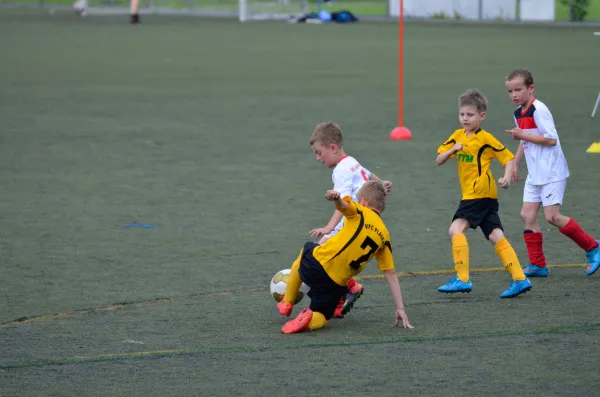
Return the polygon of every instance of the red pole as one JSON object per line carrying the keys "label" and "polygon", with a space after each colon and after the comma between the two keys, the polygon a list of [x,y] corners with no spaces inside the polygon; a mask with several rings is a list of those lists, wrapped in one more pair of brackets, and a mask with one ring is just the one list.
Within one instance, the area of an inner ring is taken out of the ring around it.
{"label": "red pole", "polygon": [[403,95],[403,86],[404,48],[404,11],[403,0],[399,0],[399,34],[398,41],[399,39],[398,52],[398,126],[391,131],[390,138],[393,140],[407,140],[412,138],[411,132],[403,125],[403,110],[404,106]]}
{"label": "red pole", "polygon": [[398,126],[401,127],[404,125],[403,122],[403,64],[404,66],[403,57],[403,52],[404,30],[404,19],[403,0],[400,0],[399,34],[398,59],[398,121]]}

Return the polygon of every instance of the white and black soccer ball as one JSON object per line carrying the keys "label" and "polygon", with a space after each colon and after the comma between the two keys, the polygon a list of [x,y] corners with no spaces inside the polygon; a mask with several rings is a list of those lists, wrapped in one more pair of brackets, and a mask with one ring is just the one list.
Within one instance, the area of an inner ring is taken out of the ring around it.
{"label": "white and black soccer ball", "polygon": [[[285,294],[285,291],[287,286],[287,282],[291,273],[291,269],[283,269],[275,274],[270,283],[270,292],[272,296],[276,302],[281,302]],[[296,304],[300,302],[310,289],[305,283],[302,283],[299,291],[293,304]]]}

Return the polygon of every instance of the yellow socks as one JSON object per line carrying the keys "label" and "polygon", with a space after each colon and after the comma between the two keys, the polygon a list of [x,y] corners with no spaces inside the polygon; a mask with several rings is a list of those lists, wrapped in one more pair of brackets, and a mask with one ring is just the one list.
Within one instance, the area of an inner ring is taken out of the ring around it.
{"label": "yellow socks", "polygon": [[318,312],[313,312],[313,315],[311,320],[309,324],[309,328],[312,330],[315,330],[323,328],[327,323],[327,321],[325,317],[322,313]]}
{"label": "yellow socks", "polygon": [[460,233],[452,237],[452,251],[455,267],[457,274],[458,278],[463,282],[468,282],[470,278],[469,275],[469,249],[467,240],[465,234]]}
{"label": "yellow socks", "polygon": [[516,254],[514,250],[506,238],[502,238],[495,246],[496,252],[498,256],[501,260],[505,268],[511,275],[514,281],[521,281],[526,279]]}
{"label": "yellow socks", "polygon": [[288,278],[286,288],[285,295],[282,301],[286,302],[295,303],[295,299],[301,286],[302,282],[299,275],[299,269],[301,258],[303,254],[303,249],[297,258],[292,265],[290,274]]}

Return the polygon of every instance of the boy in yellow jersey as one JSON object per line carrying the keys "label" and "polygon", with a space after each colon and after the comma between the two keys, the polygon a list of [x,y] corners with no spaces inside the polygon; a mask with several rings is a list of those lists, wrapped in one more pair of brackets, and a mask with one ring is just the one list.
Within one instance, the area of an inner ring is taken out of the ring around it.
{"label": "boy in yellow jersey", "polygon": [[404,328],[413,328],[406,315],[399,282],[395,272],[389,233],[380,216],[385,207],[386,187],[379,181],[367,181],[357,193],[358,203],[353,202],[349,196],[340,197],[340,193],[334,190],[327,191],[325,198],[335,203],[335,207],[344,217],[345,221],[339,232],[320,245],[313,242],[306,243],[298,258],[293,263],[284,298],[277,306],[278,311],[288,318],[293,310],[292,298],[296,296],[302,281],[311,288],[307,295],[311,298],[310,307],[301,311],[296,318],[287,322],[282,328],[282,332],[287,334],[317,330],[324,327],[333,315],[339,301],[348,291],[347,285],[350,278],[359,274],[373,257],[377,259],[379,267],[383,272],[396,305],[396,327],[401,320]]}
{"label": "boy in yellow jersey", "polygon": [[[354,201],[358,200],[356,195],[361,186],[368,180],[380,180],[376,175],[365,168],[354,158],[346,154],[343,147],[343,138],[341,130],[338,124],[331,122],[325,122],[317,125],[314,130],[310,140],[310,144],[316,159],[329,168],[333,168],[332,179],[334,185],[333,189],[339,192],[342,197],[349,196]],[[343,318],[351,309],[356,301],[364,292],[364,287],[351,277],[348,281],[348,294],[341,299],[334,313],[334,317]],[[320,238],[319,244],[322,244],[340,231],[344,223],[342,214],[336,210],[328,223],[324,228],[315,228],[310,231],[310,236],[314,238]],[[383,180],[387,195],[391,192],[392,182]]]}
{"label": "boy in yellow jersey", "polygon": [[459,99],[459,119],[463,128],[456,130],[438,149],[436,163],[441,165],[451,158],[458,158],[458,172],[462,193],[462,197],[449,230],[452,241],[452,251],[457,276],[437,290],[444,293],[469,292],[473,289],[469,273],[469,249],[465,233],[470,228],[480,228],[486,238],[495,246],[497,254],[512,278],[509,288],[501,294],[501,298],[512,298],[532,289],[532,284],[525,276],[515,252],[505,237],[498,213],[498,196],[496,184],[490,168],[491,161],[496,157],[505,168],[505,174],[497,181],[502,188],[509,189],[513,169],[514,155],[490,133],[480,128],[480,124],[485,118],[487,107],[487,99],[478,90],[467,90]]}

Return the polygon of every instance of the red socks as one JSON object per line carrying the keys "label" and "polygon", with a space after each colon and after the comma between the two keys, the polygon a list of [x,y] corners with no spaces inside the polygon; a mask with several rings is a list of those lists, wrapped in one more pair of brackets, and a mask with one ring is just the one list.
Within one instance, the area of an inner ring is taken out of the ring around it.
{"label": "red socks", "polygon": [[529,260],[530,264],[534,265],[538,267],[542,268],[546,267],[546,260],[543,251],[543,234],[540,232],[533,232],[527,229],[524,233],[524,238],[528,253]]}
{"label": "red socks", "polygon": [[[528,253],[529,261],[532,265],[542,268],[546,266],[546,260],[543,251],[543,236],[541,232],[533,232],[530,230],[525,230],[524,237]],[[571,218],[567,224],[563,228],[559,229],[560,232],[574,241],[578,245],[587,252],[599,246],[598,243],[593,237],[586,233],[576,221]]]}
{"label": "red socks", "polygon": [[560,232],[570,238],[578,245],[587,252],[599,246],[595,239],[584,231],[581,227],[575,220],[571,218],[567,224],[563,228],[559,229]]}

